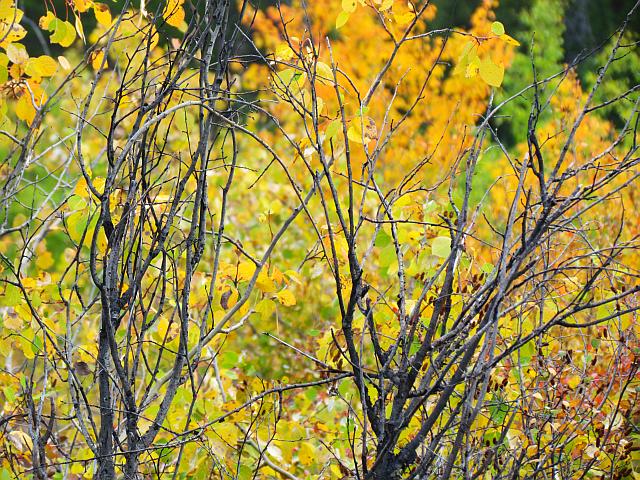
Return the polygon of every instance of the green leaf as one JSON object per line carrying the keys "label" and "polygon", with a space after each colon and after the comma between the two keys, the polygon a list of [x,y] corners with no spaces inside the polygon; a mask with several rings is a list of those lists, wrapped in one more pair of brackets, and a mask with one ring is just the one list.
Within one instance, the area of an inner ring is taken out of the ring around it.
{"label": "green leaf", "polygon": [[488,275],[492,273],[494,266],[490,263],[484,263],[481,268],[481,271],[487,274]]}
{"label": "green leaf", "polygon": [[525,344],[519,349],[520,359],[522,365],[525,366],[529,365],[530,362],[535,350],[535,346],[533,342],[534,341],[530,341]]}
{"label": "green leaf", "polygon": [[225,369],[230,369],[238,366],[239,357],[237,353],[232,351],[228,351],[221,355],[219,366]]}
{"label": "green leaf", "polygon": [[390,244],[392,240],[390,236],[385,232],[382,229],[378,234],[375,241],[375,246],[378,247],[383,248]]}
{"label": "green leaf", "polygon": [[329,140],[335,138],[339,132],[342,125],[341,121],[339,120],[333,120],[327,127],[325,133],[325,139]]}
{"label": "green leaf", "polygon": [[50,38],[50,42],[59,44],[63,47],[67,47],[71,45],[75,39],[76,35],[75,27],[71,23],[55,18],[48,26],[48,31],[53,32]]}
{"label": "green leaf", "polygon": [[451,251],[451,241],[449,237],[437,237],[433,239],[431,246],[432,250],[432,254],[441,258],[446,258],[450,255]]}
{"label": "green leaf", "polygon": [[494,422],[498,424],[502,424],[506,416],[509,412],[509,406],[498,397],[494,397],[495,403],[490,404],[489,409],[491,418]]}
{"label": "green leaf", "polygon": [[497,21],[494,21],[491,26],[491,30],[495,35],[500,36],[504,34],[505,30],[504,26],[501,22]]}
{"label": "green leaf", "polygon": [[391,265],[395,261],[397,261],[397,258],[394,244],[390,243],[380,251],[379,259],[378,260],[379,266],[383,267],[387,267]]}
{"label": "green leaf", "polygon": [[6,284],[4,294],[0,298],[0,306],[15,306],[21,303],[22,299],[21,291],[18,287],[11,284]]}

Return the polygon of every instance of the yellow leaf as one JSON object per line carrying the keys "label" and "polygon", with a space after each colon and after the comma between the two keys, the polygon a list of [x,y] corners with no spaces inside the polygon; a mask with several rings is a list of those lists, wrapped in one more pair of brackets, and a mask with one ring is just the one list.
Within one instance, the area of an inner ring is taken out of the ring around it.
{"label": "yellow leaf", "polygon": [[69,238],[75,242],[75,243],[79,243],[83,238],[87,224],[87,214],[82,211],[78,211],[66,217],[66,223],[68,231]]}
{"label": "yellow leaf", "polygon": [[403,12],[405,13],[394,14],[394,18],[397,23],[402,26],[405,25],[409,24],[414,19],[415,15],[415,14],[411,12]]}
{"label": "yellow leaf", "polygon": [[21,304],[14,307],[14,310],[18,315],[24,322],[30,322],[32,318],[31,310],[30,309],[26,303]]}
{"label": "yellow leaf", "polygon": [[6,54],[8,58],[12,63],[17,64],[22,64],[26,62],[29,58],[28,54],[25,47],[21,44],[17,43],[11,43],[6,49]]}
{"label": "yellow leaf", "polygon": [[330,66],[325,63],[321,62],[317,62],[316,67],[316,76],[322,79],[325,80],[333,81],[333,72]]}
{"label": "yellow leaf", "polygon": [[297,271],[292,270],[288,270],[284,272],[284,274],[296,283],[300,285],[302,285],[302,281],[300,276]]}
{"label": "yellow leaf", "polygon": [[84,177],[81,177],[78,181],[75,188],[73,193],[78,196],[82,198],[86,199],[90,197],[90,192],[86,181]]}
{"label": "yellow leaf", "polygon": [[262,270],[258,276],[256,281],[256,285],[262,292],[266,293],[270,293],[275,292],[276,286],[273,280],[266,272],[267,271]]}
{"label": "yellow leaf", "polygon": [[238,440],[239,436],[238,428],[234,424],[227,422],[215,425],[214,432],[226,443],[230,445],[235,445],[236,441]]}
{"label": "yellow leaf", "polygon": [[375,2],[379,4],[378,9],[379,11],[383,11],[387,10],[393,6],[394,0],[378,0]]}
{"label": "yellow leaf", "polygon": [[284,275],[277,267],[273,267],[271,274],[271,277],[274,282],[281,283],[284,281]]}
{"label": "yellow leaf", "polygon": [[305,466],[311,465],[316,457],[316,452],[313,446],[307,442],[303,442],[300,446],[298,453],[298,458],[301,464]]}
{"label": "yellow leaf", "polygon": [[185,18],[185,12],[182,6],[185,0],[168,0],[163,13],[163,17],[169,25],[179,28],[182,24]]}
{"label": "yellow leaf", "polygon": [[346,12],[351,13],[355,11],[357,6],[357,1],[355,0],[342,0],[342,9]]}
{"label": "yellow leaf", "polygon": [[106,4],[100,3],[94,3],[93,8],[94,14],[98,23],[104,26],[109,27],[111,26],[112,19],[111,14],[109,8]]}
{"label": "yellow leaf", "polygon": [[336,29],[339,29],[346,24],[348,20],[350,15],[349,13],[345,11],[341,11],[338,15],[336,19]]}
{"label": "yellow leaf", "polygon": [[4,327],[10,330],[16,331],[20,331],[24,324],[23,320],[16,314],[6,314],[4,320]]}
{"label": "yellow leaf", "polygon": [[96,189],[101,195],[104,191],[106,180],[104,177],[96,177],[92,179],[92,183],[95,189]]}
{"label": "yellow leaf", "polygon": [[108,240],[106,235],[104,231],[104,229],[100,229],[97,240],[96,244],[98,250],[101,255],[105,255],[107,251],[108,247]]}
{"label": "yellow leaf", "polygon": [[296,305],[296,301],[295,297],[291,291],[285,289],[277,293],[276,296],[278,300],[282,305],[287,306],[291,306]]}
{"label": "yellow leaf", "polygon": [[359,119],[351,125],[347,131],[347,136],[350,141],[361,144],[363,143],[363,137],[362,132],[359,124],[358,126]]}
{"label": "yellow leaf", "polygon": [[295,55],[295,53],[288,44],[285,43],[280,45],[276,48],[275,55],[276,60],[283,61],[288,61],[292,59]]}
{"label": "yellow leaf", "polygon": [[13,0],[0,0],[0,21],[6,21],[9,23],[13,21],[14,13],[16,9],[15,8]]}
{"label": "yellow leaf", "polygon": [[519,46],[520,44],[517,40],[507,34],[503,34],[499,36],[501,37],[500,38],[508,44],[515,46]]}
{"label": "yellow leaf", "polygon": [[497,65],[489,59],[486,59],[480,63],[479,70],[480,77],[488,84],[495,87],[499,87],[502,83],[504,76],[504,67]]}
{"label": "yellow leaf", "polygon": [[575,389],[581,382],[581,377],[577,375],[573,375],[567,379],[567,384],[571,389]]}
{"label": "yellow leaf", "polygon": [[54,14],[50,11],[48,11],[47,14],[39,19],[39,26],[43,29],[50,31],[49,29],[52,23],[57,19]]}
{"label": "yellow leaf", "polygon": [[255,271],[256,267],[253,262],[242,262],[238,265],[237,270],[236,277],[238,281],[246,281],[250,279],[253,275]]}
{"label": "yellow leaf", "polygon": [[91,52],[89,56],[89,59],[93,69],[97,71],[98,70],[100,69],[103,63],[104,57],[105,57],[104,52],[102,49],[98,49]]}
{"label": "yellow leaf", "polygon": [[75,8],[78,12],[83,13],[87,11],[92,5],[92,2],[89,0],[73,0],[73,4]]}
{"label": "yellow leaf", "polygon": [[467,64],[465,72],[465,77],[467,78],[471,78],[475,77],[478,73],[480,66],[480,61],[479,57],[476,55],[472,57],[471,57],[468,64]]}
{"label": "yellow leaf", "polygon": [[36,266],[41,270],[46,270],[50,268],[54,264],[54,260],[52,255],[50,251],[45,251],[42,253],[38,254],[36,261]]}
{"label": "yellow leaf", "polygon": [[36,110],[31,100],[29,93],[25,92],[18,100],[15,107],[15,112],[18,118],[28,123],[32,122],[36,114]]}
{"label": "yellow leaf", "polygon": [[54,75],[57,69],[57,62],[52,58],[48,56],[44,55],[39,57],[31,58],[28,60],[25,68],[25,73],[33,77],[50,77]]}
{"label": "yellow leaf", "polygon": [[276,306],[274,301],[270,299],[262,299],[255,307],[255,311],[260,314],[261,318],[263,321],[268,319],[272,316],[275,311]]}
{"label": "yellow leaf", "polygon": [[5,48],[5,49],[11,44],[20,40],[26,36],[26,30],[19,24],[15,22],[9,25],[4,24],[0,24],[0,47]]}

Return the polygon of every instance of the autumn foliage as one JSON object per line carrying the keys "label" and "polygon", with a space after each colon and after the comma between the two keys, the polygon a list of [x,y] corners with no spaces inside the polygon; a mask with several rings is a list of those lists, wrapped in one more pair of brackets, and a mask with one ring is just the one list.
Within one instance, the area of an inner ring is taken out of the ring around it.
{"label": "autumn foliage", "polygon": [[[392,479],[399,478],[639,478],[640,366],[638,255],[638,85],[619,87],[608,74],[639,53],[628,25],[638,14],[633,8],[607,42],[540,78],[532,57],[533,82],[513,92],[509,76],[532,46],[497,18],[497,0],[479,1],[465,26],[438,26],[439,7],[427,1],[371,0],[295,1],[267,6],[238,1],[103,3],[81,0],[43,6],[32,23],[15,0],[0,0],[0,405],[0,478]],[[582,64],[600,61],[590,77],[578,74]],[[515,129],[507,140],[502,133],[513,113]],[[46,48],[27,41],[37,34]]]}

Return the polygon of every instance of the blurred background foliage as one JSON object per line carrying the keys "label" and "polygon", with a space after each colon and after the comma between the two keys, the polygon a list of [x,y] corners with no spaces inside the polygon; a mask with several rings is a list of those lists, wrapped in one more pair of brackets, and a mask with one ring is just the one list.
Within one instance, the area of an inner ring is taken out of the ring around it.
{"label": "blurred background foliage", "polygon": [[[500,102],[515,96],[534,80],[534,68],[538,79],[544,79],[561,71],[565,65],[578,62],[576,69],[585,90],[595,81],[599,67],[606,61],[606,54],[612,35],[637,0],[501,0],[495,14],[521,44],[496,99]],[[640,15],[635,15],[628,28],[626,47],[621,49],[625,62],[615,62],[608,75],[616,81],[609,82],[598,91],[596,102],[602,102],[640,83],[640,55],[635,47],[639,39]],[[494,123],[506,146],[512,146],[526,139],[527,126],[534,90],[529,90],[513,99],[503,110],[503,114]],[[64,0],[19,0],[18,4],[25,12],[27,19],[24,26],[32,33],[23,41],[32,53],[51,53],[51,47],[36,27],[39,18],[50,8],[61,18],[73,17]],[[433,22],[433,29],[453,26],[468,27],[472,13],[480,5],[481,0],[433,0],[439,11]],[[615,107],[603,109],[599,112],[619,127],[628,112],[624,102],[616,102]],[[125,6],[124,1],[103,0],[114,13]],[[162,0],[145,1],[146,10],[153,11],[163,6]],[[276,0],[255,0],[253,4],[263,9],[275,4]],[[83,19],[86,31],[91,31],[95,23],[92,14]],[[558,84],[550,81],[540,92],[542,98]],[[198,2],[191,2],[191,7],[198,10]],[[139,0],[135,0],[132,5],[137,8]]]}

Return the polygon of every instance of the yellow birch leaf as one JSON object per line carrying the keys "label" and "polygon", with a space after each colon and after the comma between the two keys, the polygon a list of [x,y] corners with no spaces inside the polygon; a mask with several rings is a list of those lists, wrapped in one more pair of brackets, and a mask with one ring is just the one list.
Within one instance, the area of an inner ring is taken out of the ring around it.
{"label": "yellow birch leaf", "polygon": [[573,375],[567,379],[567,384],[571,389],[575,389],[581,382],[581,377],[577,375]]}
{"label": "yellow birch leaf", "polygon": [[480,66],[480,60],[478,56],[474,55],[472,58],[471,56],[469,62],[467,65],[465,72],[465,77],[467,78],[471,78],[475,77],[478,73]]}
{"label": "yellow birch leaf", "polygon": [[46,15],[41,17],[39,20],[39,26],[43,29],[50,31],[50,27],[53,22],[57,19],[54,14],[50,11],[48,11]]}
{"label": "yellow birch leaf", "polygon": [[28,123],[31,123],[35,117],[36,110],[31,100],[29,93],[25,92],[17,101],[15,107],[15,112],[17,117],[22,120]]}
{"label": "yellow birch leaf", "polygon": [[336,29],[339,29],[346,24],[348,20],[350,15],[349,13],[345,11],[341,11],[338,15],[336,19]]}
{"label": "yellow birch leaf", "polygon": [[89,59],[93,69],[97,71],[100,69],[103,64],[104,56],[105,58],[104,51],[101,49],[97,50],[95,50],[90,53]]}
{"label": "yellow birch leaf", "polygon": [[15,22],[9,25],[3,27],[0,23],[0,47],[4,48],[6,49],[9,45],[22,39],[26,36],[26,30],[19,24]]}
{"label": "yellow birch leaf", "polygon": [[237,270],[236,277],[238,281],[246,281],[250,279],[253,275],[255,271],[256,267],[254,263],[250,262],[242,262],[238,265]]}
{"label": "yellow birch leaf", "polygon": [[322,79],[325,80],[333,81],[333,72],[330,66],[323,62],[317,62],[316,67],[316,76]]}
{"label": "yellow birch leaf", "polygon": [[284,276],[285,275],[296,283],[300,285],[302,285],[302,281],[300,276],[297,271],[292,270],[288,270],[284,272]]}
{"label": "yellow birch leaf", "polygon": [[57,62],[52,58],[48,56],[44,55],[43,56],[31,58],[28,60],[25,69],[25,73],[33,77],[50,77],[54,75],[57,69]]}
{"label": "yellow birch leaf", "polygon": [[398,25],[403,26],[409,24],[414,19],[415,15],[414,13],[410,12],[406,12],[402,13],[394,14],[394,18],[396,22]]}
{"label": "yellow birch leaf", "polygon": [[280,45],[276,48],[275,55],[276,60],[283,61],[288,61],[292,59],[295,55],[295,53],[288,44],[285,43]]}
{"label": "yellow birch leaf", "polygon": [[313,462],[316,457],[316,452],[313,446],[307,442],[303,442],[300,446],[300,450],[298,452],[298,458],[301,464],[305,466],[310,466]]}
{"label": "yellow birch leaf", "polygon": [[4,320],[4,327],[10,330],[16,331],[20,331],[24,324],[23,320],[16,314],[6,314]]}
{"label": "yellow birch leaf", "polygon": [[168,24],[177,28],[181,26],[184,20],[185,16],[185,12],[182,6],[184,0],[168,0],[163,13],[163,17]]}
{"label": "yellow birch leaf", "polygon": [[87,11],[91,7],[93,3],[89,0],[73,0],[73,4],[75,8],[78,12],[83,13]]}
{"label": "yellow birch leaf", "polygon": [[276,296],[278,300],[282,305],[287,306],[291,306],[296,305],[296,301],[295,297],[291,291],[285,289],[277,293]]}
{"label": "yellow birch leaf", "polygon": [[355,0],[342,0],[342,7],[343,11],[350,13],[354,12],[356,9],[357,5],[357,1]]}
{"label": "yellow birch leaf", "polygon": [[37,255],[36,266],[41,270],[46,270],[50,268],[54,264],[54,260],[52,255],[50,251],[47,250]]}
{"label": "yellow birch leaf", "polygon": [[17,43],[11,43],[6,49],[6,54],[8,58],[12,63],[17,64],[22,64],[26,62],[29,58],[28,54],[25,47],[21,44]]}
{"label": "yellow birch leaf", "polygon": [[0,21],[5,21],[10,22],[13,20],[15,9],[13,0],[0,0]]}
{"label": "yellow birch leaf", "polygon": [[93,8],[94,14],[98,23],[106,27],[110,27],[112,20],[111,14],[109,8],[106,4],[100,3],[94,3]]}
{"label": "yellow birch leaf", "polygon": [[488,84],[495,87],[499,87],[502,83],[504,76],[504,67],[497,65],[489,59],[486,59],[480,63],[479,70],[480,77]]}
{"label": "yellow birch leaf", "polygon": [[274,313],[276,308],[276,304],[270,299],[263,299],[255,306],[255,310],[260,316],[262,321],[269,319]]}
{"label": "yellow birch leaf", "polygon": [[256,281],[256,285],[262,292],[267,293],[272,293],[276,291],[276,286],[272,278],[268,275],[266,271],[262,270],[259,274]]}
{"label": "yellow birch leaf", "polygon": [[515,46],[519,46],[521,44],[517,40],[507,34],[503,34],[499,36],[501,37],[500,38],[508,44]]}
{"label": "yellow birch leaf", "polygon": [[359,124],[358,125],[359,119],[351,125],[347,131],[347,136],[350,141],[361,144],[363,143],[363,138],[362,131]]}

